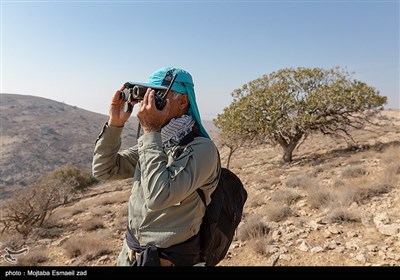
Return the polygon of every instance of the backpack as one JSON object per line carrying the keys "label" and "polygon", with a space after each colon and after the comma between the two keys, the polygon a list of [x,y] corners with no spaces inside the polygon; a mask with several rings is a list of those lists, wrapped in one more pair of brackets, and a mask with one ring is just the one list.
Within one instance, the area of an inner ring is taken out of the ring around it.
{"label": "backpack", "polygon": [[206,207],[205,215],[200,228],[201,250],[201,260],[208,266],[215,266],[225,257],[232,242],[235,231],[241,221],[244,205],[247,198],[247,193],[240,179],[231,171],[225,168],[221,168],[221,175],[217,186],[211,196],[211,202],[207,207],[205,197],[203,190],[197,189],[199,195]]}

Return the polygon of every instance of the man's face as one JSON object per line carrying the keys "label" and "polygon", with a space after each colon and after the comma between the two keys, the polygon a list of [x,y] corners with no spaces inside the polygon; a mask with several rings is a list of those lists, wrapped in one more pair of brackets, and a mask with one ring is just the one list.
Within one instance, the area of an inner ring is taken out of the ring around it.
{"label": "man's face", "polygon": [[169,100],[170,106],[170,119],[179,117],[186,113],[187,111],[188,105],[189,107],[188,96],[185,94],[181,94],[174,91],[170,91],[167,96],[167,100]]}

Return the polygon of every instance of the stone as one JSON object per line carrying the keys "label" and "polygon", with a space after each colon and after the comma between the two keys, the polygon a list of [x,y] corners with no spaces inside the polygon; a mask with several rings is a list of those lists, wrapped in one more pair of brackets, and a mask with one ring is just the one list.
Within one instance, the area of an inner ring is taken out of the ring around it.
{"label": "stone", "polygon": [[313,247],[310,251],[312,253],[319,253],[324,251],[324,249],[320,246],[315,246],[317,247]]}

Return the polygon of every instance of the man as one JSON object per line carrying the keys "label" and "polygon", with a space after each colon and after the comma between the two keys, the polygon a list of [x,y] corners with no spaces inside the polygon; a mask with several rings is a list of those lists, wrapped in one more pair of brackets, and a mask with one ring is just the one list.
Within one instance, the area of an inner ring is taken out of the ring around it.
{"label": "man", "polygon": [[[141,266],[150,265],[173,266],[190,266],[199,263],[200,241],[198,233],[205,211],[205,206],[196,190],[200,189],[205,193],[207,205],[219,179],[221,167],[217,148],[210,139],[202,124],[196,102],[192,76],[184,70],[165,66],[149,76],[148,82],[142,85],[148,88],[136,116],[145,132],[138,140],[137,145],[124,151],[118,152],[121,144],[121,134],[124,125],[131,113],[123,110],[124,101],[119,98],[120,91],[116,92],[110,105],[109,118],[96,142],[93,160],[93,175],[100,179],[124,179],[133,177],[134,181],[128,207],[129,212],[126,237],[117,261],[117,265],[130,265]],[[166,91],[173,75],[177,75],[167,98],[166,106],[159,111],[155,106],[154,88]],[[135,106],[137,100],[130,103]]]}

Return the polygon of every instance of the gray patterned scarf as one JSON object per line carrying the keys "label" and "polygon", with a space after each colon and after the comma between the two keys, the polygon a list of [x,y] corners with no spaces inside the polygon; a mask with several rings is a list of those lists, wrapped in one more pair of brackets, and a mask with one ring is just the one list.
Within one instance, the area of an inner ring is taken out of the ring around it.
{"label": "gray patterned scarf", "polygon": [[195,119],[188,115],[184,115],[178,118],[171,119],[169,123],[161,129],[162,144],[164,148],[170,147],[179,143],[181,139],[191,132],[195,123]]}

